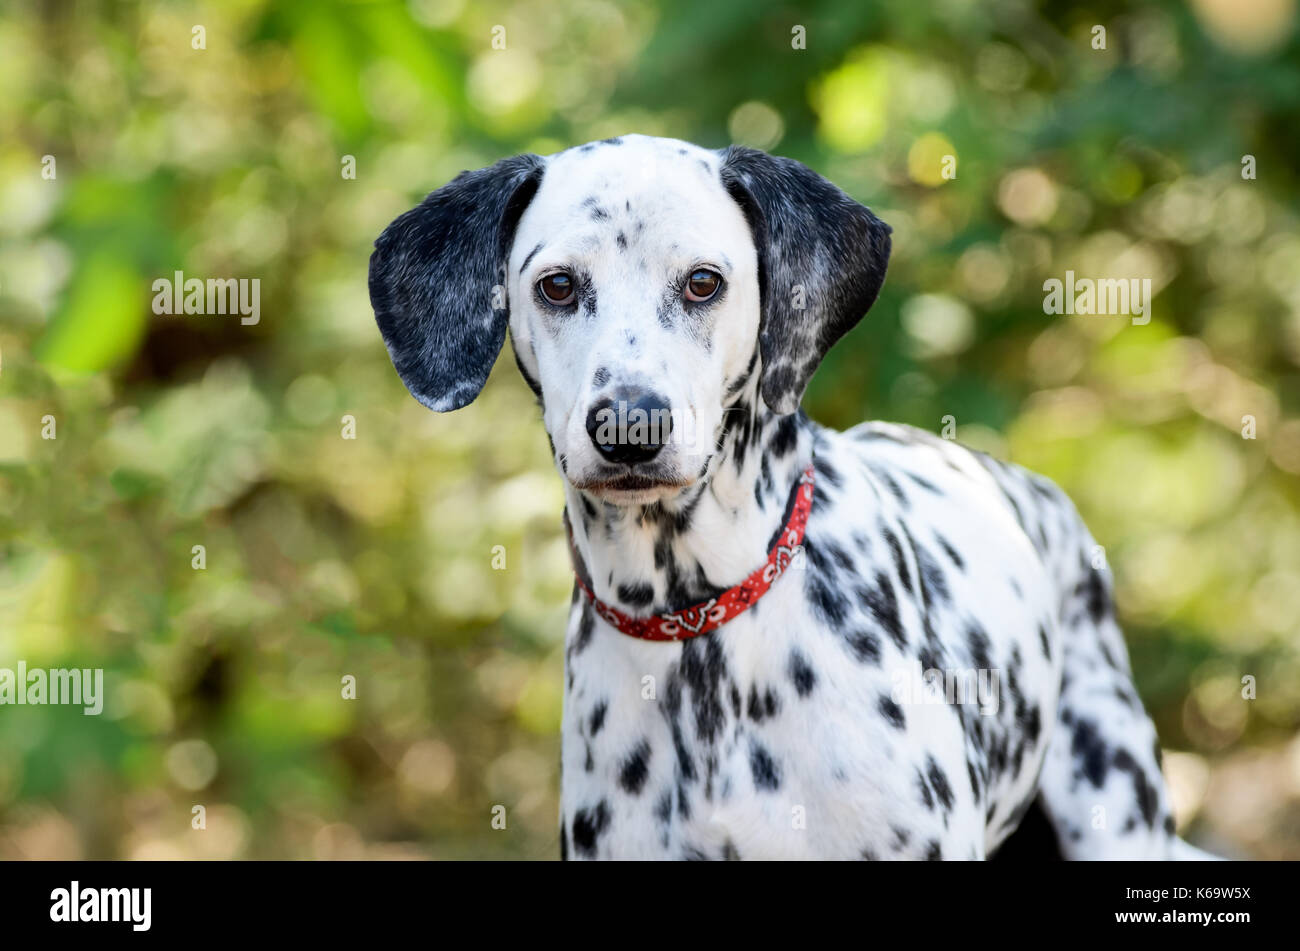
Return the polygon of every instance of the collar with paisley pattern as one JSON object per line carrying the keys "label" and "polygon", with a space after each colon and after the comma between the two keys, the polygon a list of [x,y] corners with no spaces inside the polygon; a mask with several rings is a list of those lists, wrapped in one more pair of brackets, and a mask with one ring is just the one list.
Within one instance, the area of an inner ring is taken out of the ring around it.
{"label": "collar with paisley pattern", "polygon": [[[711,632],[745,611],[759,600],[802,553],[801,547],[813,500],[814,468],[811,463],[803,472],[792,490],[789,519],[768,555],[767,561],[739,583],[715,597],[682,610],[640,618],[630,616],[600,600],[575,571],[577,583],[600,617],[626,635],[652,641],[679,641]],[[577,564],[576,551],[571,551]],[[570,532],[570,547],[573,542]]]}

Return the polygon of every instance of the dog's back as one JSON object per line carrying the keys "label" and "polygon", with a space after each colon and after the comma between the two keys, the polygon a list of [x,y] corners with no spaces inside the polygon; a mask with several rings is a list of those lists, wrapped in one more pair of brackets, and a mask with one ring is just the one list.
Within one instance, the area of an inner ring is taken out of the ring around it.
{"label": "dog's back", "polygon": [[[862,445],[864,462],[905,508],[913,538],[925,523],[943,540],[938,549],[947,554],[945,584],[965,588],[945,623],[960,630],[963,615],[982,620],[995,643],[994,657],[1005,666],[1005,697],[1015,711],[1005,751],[999,738],[986,746],[993,770],[1006,754],[1012,767],[1039,736],[1048,742],[1037,784],[1042,806],[1059,835],[1064,853],[1072,858],[1169,857],[1175,825],[1160,772],[1156,735],[1133,685],[1124,639],[1115,621],[1111,580],[1102,547],[1096,544],[1065,493],[1044,477],[910,427],[871,423],[847,433]],[[1007,610],[1023,618],[1022,604],[1035,619],[1032,635],[998,627],[997,615]],[[990,829],[990,847],[1015,826],[1029,803],[1023,801],[1002,828]],[[1036,708],[1024,695],[1048,696],[1060,692],[1052,710]],[[1044,664],[1029,664],[1030,654],[1039,654]]]}

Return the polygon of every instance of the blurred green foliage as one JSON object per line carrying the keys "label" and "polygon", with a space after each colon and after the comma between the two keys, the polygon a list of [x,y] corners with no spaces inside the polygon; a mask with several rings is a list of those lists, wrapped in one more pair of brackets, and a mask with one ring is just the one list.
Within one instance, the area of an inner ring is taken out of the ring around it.
{"label": "blurred green foliage", "polygon": [[[894,226],[895,252],[881,302],[829,356],[804,405],[815,418],[840,428],[872,416],[939,430],[951,415],[960,439],[1048,474],[1070,492],[1107,552],[1141,690],[1161,730],[1183,827],[1213,848],[1258,857],[1300,857],[1300,222],[1300,53],[1294,0],[1033,3],[1028,0],[848,3],[413,0],[409,3],[8,3],[0,38],[0,665],[105,667],[108,699],[101,718],[67,707],[0,707],[0,857],[555,857],[563,623],[571,582],[559,520],[562,498],[532,400],[505,356],[478,402],[449,417],[429,414],[401,388],[372,322],[365,281],[369,245],[390,219],[464,168],[634,130],[720,146],[738,140],[807,161]],[[1043,280],[1078,275],[1153,277],[1152,322],[1043,315]],[[153,315],[151,283],[174,273],[261,279],[261,319]],[[193,806],[206,807],[207,830],[191,829]],[[341,699],[343,677],[356,677],[356,700]],[[490,825],[496,804],[507,807],[507,829]]]}

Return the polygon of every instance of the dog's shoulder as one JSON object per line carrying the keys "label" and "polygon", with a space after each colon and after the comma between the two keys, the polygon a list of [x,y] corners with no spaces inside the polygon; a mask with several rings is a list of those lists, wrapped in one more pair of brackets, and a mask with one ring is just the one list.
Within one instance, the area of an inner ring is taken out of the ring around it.
{"label": "dog's shoulder", "polygon": [[970,492],[988,495],[1012,506],[1072,508],[1067,495],[1051,480],[1014,463],[1006,462],[956,441],[904,424],[870,420],[841,433],[822,430],[824,443],[831,445],[835,454],[858,459],[881,479],[900,503],[908,503],[912,494],[904,489],[896,491],[891,483],[924,491],[933,496],[956,495],[960,497]]}
{"label": "dog's shoulder", "polygon": [[947,526],[959,558],[963,549],[970,549],[968,555],[1016,540],[1026,540],[1039,558],[1061,580],[1075,569],[1080,553],[1091,547],[1092,540],[1069,496],[1051,480],[1028,469],[923,430],[901,424],[872,421],[840,433],[823,430],[820,441],[834,461],[861,469],[870,487],[903,522],[928,522],[941,529]]}

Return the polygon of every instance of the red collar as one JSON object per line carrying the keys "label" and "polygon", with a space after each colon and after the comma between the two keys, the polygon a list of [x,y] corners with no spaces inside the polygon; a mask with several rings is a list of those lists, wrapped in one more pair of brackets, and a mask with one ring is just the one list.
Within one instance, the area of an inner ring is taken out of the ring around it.
{"label": "red collar", "polygon": [[741,582],[718,596],[679,611],[641,618],[634,618],[601,601],[575,573],[576,580],[600,617],[626,635],[652,641],[678,641],[711,632],[745,611],[760,599],[789,567],[802,543],[813,500],[814,469],[811,463],[802,474],[792,490],[791,514],[782,533],[768,555],[767,561]]}

